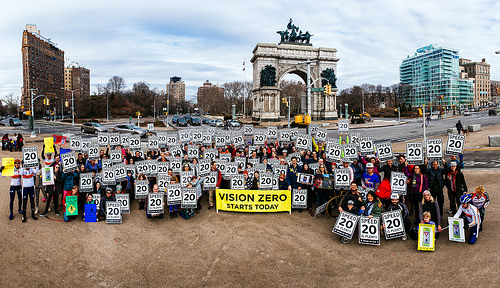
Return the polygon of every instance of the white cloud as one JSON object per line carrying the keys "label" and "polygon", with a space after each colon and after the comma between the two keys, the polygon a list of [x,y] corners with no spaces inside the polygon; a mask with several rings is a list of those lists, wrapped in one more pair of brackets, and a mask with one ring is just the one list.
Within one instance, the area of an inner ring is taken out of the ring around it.
{"label": "white cloud", "polygon": [[338,85],[340,89],[363,83],[390,85],[399,82],[399,66],[403,58],[414,53],[416,48],[429,44],[434,44],[459,49],[461,56],[478,62],[484,57],[491,65],[492,79],[500,79],[500,56],[494,54],[494,50],[500,50],[499,16],[500,4],[494,1],[337,1],[222,1],[97,1],[51,1],[52,5],[35,1],[12,1],[4,7],[0,23],[0,51],[4,52],[0,60],[0,96],[13,92],[19,95],[22,84],[21,47],[22,32],[27,23],[37,24],[43,35],[55,41],[68,58],[90,69],[92,85],[105,84],[110,77],[117,75],[123,77],[130,88],[134,82],[145,81],[162,91],[171,76],[180,76],[187,84],[187,98],[193,98],[197,88],[206,80],[221,84],[227,81],[243,80],[242,61],[246,59],[246,79],[250,81],[252,50],[258,42],[278,43],[280,37],[274,32],[283,29],[291,16],[302,29],[314,34],[311,41],[315,47],[333,47],[338,49]]}

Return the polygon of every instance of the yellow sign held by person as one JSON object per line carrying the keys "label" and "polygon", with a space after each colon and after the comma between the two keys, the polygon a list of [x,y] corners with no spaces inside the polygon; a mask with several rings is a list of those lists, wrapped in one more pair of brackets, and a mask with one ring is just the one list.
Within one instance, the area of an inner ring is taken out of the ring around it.
{"label": "yellow sign held by person", "polygon": [[431,251],[431,252],[435,251],[435,225],[429,224],[419,224],[418,243],[418,250],[425,251]]}
{"label": "yellow sign held by person", "polygon": [[216,189],[216,204],[217,210],[240,212],[285,212],[283,211],[291,212],[291,192],[288,190],[242,190],[220,189]]}
{"label": "yellow sign held by person", "polygon": [[45,137],[44,140],[45,149],[45,153],[54,153],[54,141],[53,137]]}
{"label": "yellow sign held by person", "polygon": [[14,158],[2,158],[2,166],[4,166],[4,168],[2,172],[2,176],[13,176],[14,174]]}

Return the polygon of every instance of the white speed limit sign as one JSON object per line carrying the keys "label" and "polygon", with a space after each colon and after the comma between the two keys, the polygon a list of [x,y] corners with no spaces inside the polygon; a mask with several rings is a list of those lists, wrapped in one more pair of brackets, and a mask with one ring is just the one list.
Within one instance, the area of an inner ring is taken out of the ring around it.
{"label": "white speed limit sign", "polygon": [[210,172],[205,178],[205,180],[203,184],[204,185],[204,189],[215,190],[217,184],[218,172]]}
{"label": "white speed limit sign", "polygon": [[264,189],[272,189],[272,180],[273,176],[272,173],[264,172],[266,173],[260,173],[259,182],[259,189],[263,190]]}
{"label": "white speed limit sign", "polygon": [[80,188],[80,192],[92,192],[93,190],[93,184],[92,173],[81,173],[80,176],[79,186]]}
{"label": "white speed limit sign", "polygon": [[373,141],[372,137],[361,137],[359,140],[359,145],[360,151],[363,155],[372,154],[374,153],[374,148]]}
{"label": "white speed limit sign", "polygon": [[99,151],[99,146],[96,144],[91,144],[88,149],[88,156],[89,160],[98,160],[100,158]]}
{"label": "white speed limit sign", "polygon": [[402,172],[392,172],[391,175],[391,192],[399,194],[406,195],[406,191],[407,187],[406,182],[407,178],[405,174]]}
{"label": "white speed limit sign", "polygon": [[423,147],[423,143],[421,142],[407,142],[406,145],[406,158],[409,164],[421,164],[424,162]]}
{"label": "white speed limit sign", "polygon": [[350,144],[344,144],[342,145],[344,156],[344,158],[350,161],[353,161],[357,159],[358,158],[357,149],[357,144],[353,143],[348,143]]}
{"label": "white speed limit sign", "polygon": [[140,150],[141,148],[141,143],[140,136],[138,135],[131,135],[129,139],[129,143],[130,149],[135,150]]}
{"label": "white speed limit sign", "polygon": [[[37,147],[23,147],[23,166],[24,168],[28,168],[35,167],[39,165],[38,152],[37,153],[38,149]],[[74,159],[74,153],[64,153],[67,154],[72,154]],[[61,158],[63,154],[62,153]],[[76,158],[75,161],[76,163]]]}
{"label": "white speed limit sign", "polygon": [[135,186],[135,199],[145,199],[147,196],[149,192],[149,181],[147,180],[135,180],[134,184]]}
{"label": "white speed limit sign", "polygon": [[116,201],[120,203],[121,207],[121,213],[130,213],[130,198],[129,194],[124,193],[122,194],[115,194]]}
{"label": "white speed limit sign", "polygon": [[450,133],[448,135],[446,147],[446,154],[449,155],[455,155],[462,154],[463,152],[465,137],[465,135],[454,134]]}
{"label": "white speed limit sign", "polygon": [[232,190],[244,190],[245,188],[245,184],[244,175],[240,174],[239,174],[232,176],[230,179],[230,186]]}
{"label": "white speed limit sign", "polygon": [[182,191],[182,199],[181,208],[186,209],[192,209],[197,208],[197,197],[196,192],[197,194],[197,188],[183,188]]}
{"label": "white speed limit sign", "polygon": [[188,149],[187,154],[189,159],[198,158],[199,158],[199,149],[198,145],[188,145]]}
{"label": "white speed limit sign", "polygon": [[307,189],[293,189],[292,194],[292,208],[295,209],[306,209],[307,207]]}
{"label": "white speed limit sign", "polygon": [[122,223],[121,206],[121,204],[117,201],[106,201],[106,224]]}
{"label": "white speed limit sign", "polygon": [[438,138],[436,139],[426,139],[426,157],[430,160],[439,160],[443,158],[442,138]]}
{"label": "white speed limit sign", "polygon": [[341,212],[337,219],[337,220],[332,231],[334,233],[342,237],[349,238],[347,239],[352,239],[358,220],[360,216],[355,215],[351,213],[345,212]]}
{"label": "white speed limit sign", "polygon": [[175,184],[171,184],[167,185],[167,204],[170,205],[174,205],[181,204],[182,200],[182,191],[181,184],[177,183],[173,183]]}
{"label": "white speed limit sign", "polygon": [[210,171],[211,166],[210,159],[203,159],[199,161],[198,166],[198,174],[199,176],[203,176],[207,175]]}
{"label": "white speed limit sign", "polygon": [[82,140],[81,136],[74,136],[70,138],[70,149],[75,152],[77,152],[81,151],[82,147],[81,140],[82,142]]}
{"label": "white speed limit sign", "polygon": [[155,150],[157,150],[159,147],[159,141],[157,136],[149,136],[148,139],[148,149]]}
{"label": "white speed limit sign", "polygon": [[103,168],[102,171],[102,181],[104,185],[115,185],[116,183],[115,176],[115,172],[113,168]]}
{"label": "white speed limit sign", "polygon": [[113,134],[109,134],[109,142],[110,146],[116,146],[121,144],[120,134],[116,133],[111,133]]}
{"label": "white speed limit sign", "polygon": [[166,139],[167,143],[167,147],[168,146],[178,145],[177,136],[172,134],[168,134]]}
{"label": "white speed limit sign", "polygon": [[254,132],[253,125],[244,125],[243,128],[243,132],[245,136],[249,136],[253,135],[253,130]]}
{"label": "white speed limit sign", "polygon": [[259,146],[264,145],[266,140],[266,135],[262,133],[255,133],[254,136],[254,140],[253,144]]}
{"label": "white speed limit sign", "polygon": [[339,120],[338,123],[338,131],[341,132],[348,132],[349,130],[349,124],[348,120]]}
{"label": "white speed limit sign", "polygon": [[71,152],[66,153],[60,155],[60,156],[62,164],[63,172],[67,173],[73,171],[77,170],[77,165],[76,161],[75,154]]}
{"label": "white speed limit sign", "polygon": [[350,179],[350,173],[349,169],[336,169],[334,170],[335,182],[335,187],[340,188],[345,187],[349,187],[351,183],[350,183],[352,179]]}
{"label": "white speed limit sign", "polygon": [[376,245],[380,245],[380,226],[379,222],[380,222],[378,217],[373,217],[371,218],[366,216],[362,216],[359,220],[358,242],[361,244]]}
{"label": "white speed limit sign", "polygon": [[310,135],[303,134],[299,134],[296,141],[296,148],[299,150],[311,150],[311,146],[312,142],[311,137]]}
{"label": "white speed limit sign", "polygon": [[277,127],[273,127],[275,126],[271,127],[267,127],[267,138],[270,139],[277,139],[278,134],[277,131]]}
{"label": "white speed limit sign", "polygon": [[391,142],[387,141],[389,142],[384,142],[375,144],[377,155],[380,161],[386,161],[392,159],[393,159],[393,153],[392,146]]}
{"label": "white speed limit sign", "polygon": [[402,220],[401,210],[396,210],[394,211],[390,211],[382,213],[382,219],[384,227],[384,233],[386,240],[397,238],[406,235],[404,227],[403,218]]}
{"label": "white speed limit sign", "polygon": [[164,213],[164,194],[163,192],[159,192],[157,193],[149,193],[147,199],[148,199],[147,208],[148,209],[147,213],[149,214]]}
{"label": "white speed limit sign", "polygon": [[318,129],[315,136],[315,140],[317,140],[319,142],[325,142],[327,138],[327,133],[326,129],[320,128],[318,128]]}
{"label": "white speed limit sign", "polygon": [[117,149],[114,149],[110,150],[110,158],[112,163],[120,163],[122,158],[121,150]]}
{"label": "white speed limit sign", "polygon": [[104,146],[104,147],[108,146],[109,142],[109,135],[108,133],[100,132],[98,134],[98,145],[102,147]]}

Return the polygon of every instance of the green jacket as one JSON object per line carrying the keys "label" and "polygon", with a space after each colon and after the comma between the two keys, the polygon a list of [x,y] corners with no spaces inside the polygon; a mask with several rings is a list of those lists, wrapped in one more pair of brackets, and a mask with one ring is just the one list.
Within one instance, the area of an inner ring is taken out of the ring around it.
{"label": "green jacket", "polygon": [[365,209],[366,209],[364,213],[365,216],[369,216],[371,215],[374,217],[381,217],[381,215],[385,210],[383,204],[377,199],[374,203],[370,212],[369,210],[368,212],[367,207],[368,201],[365,202]]}

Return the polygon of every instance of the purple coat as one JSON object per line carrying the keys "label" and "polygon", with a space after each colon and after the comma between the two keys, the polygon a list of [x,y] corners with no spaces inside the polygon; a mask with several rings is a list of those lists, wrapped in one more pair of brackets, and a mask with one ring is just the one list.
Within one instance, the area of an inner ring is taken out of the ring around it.
{"label": "purple coat", "polygon": [[410,181],[408,186],[411,190],[410,191],[414,193],[423,193],[424,191],[429,189],[428,185],[428,181],[426,175],[422,173],[421,172],[419,176],[417,176],[413,173],[409,172],[408,166],[405,166],[404,171],[405,175],[407,176]]}

